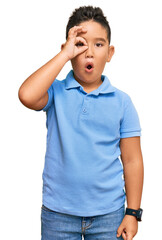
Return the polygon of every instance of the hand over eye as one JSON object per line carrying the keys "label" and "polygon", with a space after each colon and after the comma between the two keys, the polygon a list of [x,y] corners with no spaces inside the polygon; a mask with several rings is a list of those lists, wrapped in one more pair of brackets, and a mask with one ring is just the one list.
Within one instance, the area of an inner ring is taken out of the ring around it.
{"label": "hand over eye", "polygon": [[83,33],[87,32],[87,30],[81,26],[76,26],[70,29],[68,34],[68,38],[65,44],[62,45],[62,50],[66,51],[66,53],[68,56],[69,60],[73,58],[79,54],[83,53],[88,47],[86,40],[83,38],[76,35],[79,35],[77,34],[82,32]]}

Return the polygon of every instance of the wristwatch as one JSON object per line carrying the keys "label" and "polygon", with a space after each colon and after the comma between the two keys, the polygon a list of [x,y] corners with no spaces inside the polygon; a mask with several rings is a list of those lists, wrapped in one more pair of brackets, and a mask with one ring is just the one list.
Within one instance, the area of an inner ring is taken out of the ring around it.
{"label": "wristwatch", "polygon": [[142,221],[142,217],[143,209],[139,208],[138,210],[130,209],[131,208],[126,208],[126,212],[125,215],[131,215],[136,217],[137,221]]}

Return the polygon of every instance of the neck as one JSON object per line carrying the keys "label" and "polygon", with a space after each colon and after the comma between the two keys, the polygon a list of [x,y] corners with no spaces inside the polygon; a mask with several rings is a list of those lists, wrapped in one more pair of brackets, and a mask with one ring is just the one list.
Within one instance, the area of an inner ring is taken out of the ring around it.
{"label": "neck", "polygon": [[83,87],[84,91],[86,91],[88,93],[95,90],[96,89],[104,82],[100,79],[102,78],[100,78],[95,81],[91,83],[87,83],[82,81],[76,76],[75,75],[74,73],[74,77],[79,84]]}

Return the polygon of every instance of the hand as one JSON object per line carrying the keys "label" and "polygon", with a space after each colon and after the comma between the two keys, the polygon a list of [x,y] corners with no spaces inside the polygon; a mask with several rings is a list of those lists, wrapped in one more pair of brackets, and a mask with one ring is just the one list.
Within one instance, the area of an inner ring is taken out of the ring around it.
{"label": "hand", "polygon": [[67,55],[69,60],[70,60],[76,56],[84,52],[88,48],[87,43],[84,38],[80,37],[77,37],[78,33],[83,33],[87,32],[87,30],[81,26],[75,26],[70,29],[68,34],[68,38],[65,44],[62,44],[62,51],[66,52]]}
{"label": "hand", "polygon": [[136,234],[138,230],[138,222],[134,216],[126,215],[125,216],[122,222],[117,231],[117,237],[120,237],[122,234],[123,239],[126,240],[132,240],[133,238]]}

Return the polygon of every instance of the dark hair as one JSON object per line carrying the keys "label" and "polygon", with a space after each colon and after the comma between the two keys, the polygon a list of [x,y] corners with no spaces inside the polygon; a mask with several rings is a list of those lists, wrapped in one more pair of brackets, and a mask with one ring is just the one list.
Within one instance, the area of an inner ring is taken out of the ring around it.
{"label": "dark hair", "polygon": [[78,25],[83,22],[92,20],[99,23],[105,28],[107,32],[107,37],[110,45],[111,35],[111,30],[109,24],[109,23],[103,13],[102,9],[98,7],[86,6],[84,6],[76,9],[75,9],[69,19],[68,23],[66,27],[66,40],[68,37],[68,33],[70,29],[71,28],[77,25]]}

